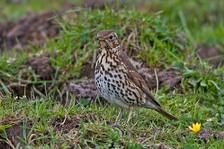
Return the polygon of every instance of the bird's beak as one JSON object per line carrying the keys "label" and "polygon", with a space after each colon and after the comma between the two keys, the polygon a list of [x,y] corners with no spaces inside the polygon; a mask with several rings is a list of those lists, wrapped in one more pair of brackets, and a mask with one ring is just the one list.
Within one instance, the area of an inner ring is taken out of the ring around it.
{"label": "bird's beak", "polygon": [[106,40],[102,37],[100,36],[99,36],[97,36],[96,39],[100,41]]}

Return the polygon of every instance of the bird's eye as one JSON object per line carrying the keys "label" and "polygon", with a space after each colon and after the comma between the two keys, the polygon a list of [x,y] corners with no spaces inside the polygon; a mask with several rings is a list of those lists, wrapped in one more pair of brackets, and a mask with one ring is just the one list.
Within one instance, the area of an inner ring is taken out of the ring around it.
{"label": "bird's eye", "polygon": [[113,36],[111,35],[110,34],[109,39],[113,39]]}

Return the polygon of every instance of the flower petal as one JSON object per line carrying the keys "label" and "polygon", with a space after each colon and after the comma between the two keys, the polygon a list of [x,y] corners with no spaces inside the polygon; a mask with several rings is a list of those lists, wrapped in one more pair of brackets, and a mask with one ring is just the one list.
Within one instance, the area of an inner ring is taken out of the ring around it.
{"label": "flower petal", "polygon": [[189,125],[189,129],[193,131],[194,129],[190,126]]}
{"label": "flower petal", "polygon": [[189,129],[195,133],[199,132],[201,128],[201,123],[200,123],[196,122],[198,123],[193,123],[192,126],[189,126]]}

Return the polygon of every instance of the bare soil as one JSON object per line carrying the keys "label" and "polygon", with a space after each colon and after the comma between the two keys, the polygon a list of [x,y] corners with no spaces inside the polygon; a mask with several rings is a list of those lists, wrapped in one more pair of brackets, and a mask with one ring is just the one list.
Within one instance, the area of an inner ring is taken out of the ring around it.
{"label": "bare soil", "polygon": [[213,65],[217,67],[218,65],[219,67],[219,65],[224,63],[223,53],[224,55],[224,53],[216,47],[209,47],[205,45],[199,45],[197,48],[197,52],[201,59],[205,60],[209,62]]}
{"label": "bare soil", "polygon": [[[224,131],[216,131],[203,128],[196,134],[196,135],[199,140],[206,143],[210,141],[209,140],[213,139],[216,140],[224,140]],[[192,132],[188,129],[184,131],[181,134],[182,137],[187,137],[190,133],[194,133]]]}
{"label": "bare soil", "polygon": [[42,14],[30,13],[25,17],[17,21],[8,21],[0,23],[0,51],[10,51],[13,49],[21,49],[29,50],[30,47],[35,45],[42,46],[46,43],[46,39],[51,38],[52,38],[58,35],[60,28],[60,26],[56,23],[55,22],[53,18],[56,14],[55,12],[47,12]]}
{"label": "bare soil", "polygon": [[[38,79],[39,78],[41,80],[50,80],[54,79],[52,77],[54,73],[54,70],[50,63],[49,59],[50,55],[46,53],[35,56],[33,56],[26,61],[25,66],[24,65],[22,69],[21,67],[22,74],[21,77],[22,81],[18,82],[6,82],[4,83],[8,83],[9,89],[13,94],[15,96],[23,97],[25,91],[27,97],[29,98],[32,96],[37,96],[39,95],[34,93],[36,92],[33,92],[33,87],[34,87],[42,93],[45,94],[45,87],[40,83],[30,83],[24,80],[32,80],[35,78],[32,78],[32,74],[29,74],[27,70],[28,70],[30,66],[34,71]],[[49,91],[51,88],[50,83],[46,83],[46,87]]]}
{"label": "bare soil", "polygon": [[[0,139],[5,139],[7,137],[9,139],[7,143],[2,141],[0,141],[0,148],[12,148],[18,144],[23,144],[23,141],[22,143],[21,139],[23,140],[27,139],[23,137],[25,137],[29,138],[29,133],[32,126],[32,121],[27,120],[21,121],[15,124],[9,128],[5,129],[5,132],[6,136],[0,136]],[[24,133],[25,131],[25,135]]]}
{"label": "bare soil", "polygon": [[56,117],[52,119],[49,123],[49,127],[50,126],[54,127],[54,131],[57,132],[57,131],[59,132],[68,133],[72,130],[77,129],[80,127],[81,121],[84,122],[90,122],[88,121],[93,122],[98,121],[98,122],[102,120],[100,119],[96,115],[92,113],[88,113],[88,114],[77,115],[73,117],[69,117],[57,118]]}

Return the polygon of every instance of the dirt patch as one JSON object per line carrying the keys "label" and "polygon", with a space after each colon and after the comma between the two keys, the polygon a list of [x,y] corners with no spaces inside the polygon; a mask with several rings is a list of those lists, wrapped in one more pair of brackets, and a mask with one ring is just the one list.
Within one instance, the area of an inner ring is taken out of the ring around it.
{"label": "dirt patch", "polygon": [[38,75],[41,80],[50,80],[53,72],[53,68],[51,66],[49,59],[50,55],[48,54],[40,54],[42,55],[31,57],[31,58],[27,60],[26,65],[30,66],[35,72],[37,76]]}
{"label": "dirt patch", "polygon": [[[0,148],[3,149],[12,149],[12,147],[5,142],[1,141],[0,142]],[[2,139],[1,136],[0,138]]]}
{"label": "dirt patch", "polygon": [[[176,72],[173,68],[169,68],[162,70],[156,69],[155,67],[154,72],[153,72],[151,68],[140,68],[138,71],[142,76],[148,85],[148,86],[151,90],[156,88],[158,84],[158,87],[160,88],[168,85],[169,87],[168,91],[175,89],[180,84],[182,76],[178,74],[176,74]],[[158,80],[158,83],[157,82]]]}
{"label": "dirt patch", "polygon": [[161,143],[155,144],[151,144],[150,143],[149,148],[164,149],[175,149],[175,148],[168,146],[161,142]]}
{"label": "dirt patch", "polygon": [[[65,6],[62,6],[62,10],[57,12],[48,12],[40,14],[34,13],[33,12],[29,13],[23,18],[16,21],[7,21],[0,23],[0,51],[10,51],[13,49],[22,49],[29,50],[29,48],[35,45],[36,46],[42,46],[46,43],[46,39],[55,37],[59,34],[60,26],[58,23],[56,23],[53,17],[56,16],[62,12],[66,10],[71,9],[74,5],[69,4],[65,4]],[[98,8],[103,9],[106,5],[112,7],[116,9],[120,9],[120,8],[124,2],[125,1],[119,1],[119,5],[113,0],[102,1],[96,0],[87,0],[79,4],[83,7],[92,8]]]}
{"label": "dirt patch", "polygon": [[95,121],[99,122],[102,120],[94,114],[92,113],[87,113],[89,114],[76,115],[72,117],[56,118],[56,117],[51,120],[48,124],[50,126],[54,127],[54,131],[56,131],[57,133],[57,131],[65,133],[69,133],[71,130],[78,129],[78,128],[80,125],[81,121],[87,122],[92,121],[90,122],[95,122]]}
{"label": "dirt patch", "polygon": [[198,139],[199,139],[205,142],[209,142],[210,139],[213,138],[216,140],[224,140],[224,131],[218,131],[203,129],[201,129],[198,133],[197,135]]}
{"label": "dirt patch", "polygon": [[[46,83],[46,86],[42,86],[44,85],[40,83],[34,83],[36,84],[30,83],[26,80],[34,80],[38,78],[39,80],[52,80],[52,75],[53,77],[54,70],[51,65],[49,59],[50,55],[45,53],[46,54],[42,54],[29,58],[25,64],[24,68],[21,68],[22,73],[21,78],[22,81],[16,82],[12,82],[8,83],[9,88],[13,95],[21,97],[25,93],[28,98],[29,98],[34,95],[38,95],[33,89],[34,86],[39,92],[40,93],[46,94],[45,93],[45,88],[49,89],[50,91],[50,83]],[[37,78],[33,78],[33,74],[30,74],[29,67],[31,67],[34,71],[37,77]]]}
{"label": "dirt patch", "polygon": [[180,85],[182,77],[181,75],[176,73],[175,69],[171,68],[166,68],[168,69],[165,69],[161,71],[158,72],[158,76],[159,84],[160,87],[163,87],[168,85],[169,86],[169,90],[168,88],[167,92],[170,91],[174,90],[175,89],[180,88]]}
{"label": "dirt patch", "polygon": [[[206,142],[208,142],[212,139],[217,140],[224,140],[224,131],[220,131],[210,130],[202,128],[197,134],[197,137],[200,141],[208,143]],[[193,133],[189,131],[191,130],[186,130],[184,131],[180,134],[184,137],[187,137],[191,133]]]}
{"label": "dirt patch", "polygon": [[[0,139],[4,140],[6,141],[1,141],[0,144],[0,148],[13,148],[13,147],[15,148],[18,144],[23,145],[23,143],[20,139],[24,140],[28,138],[29,137],[28,135],[30,131],[32,124],[32,122],[28,120],[24,122],[20,122],[16,124],[9,128],[5,129],[5,132],[6,136],[1,136]],[[25,131],[25,135],[24,137],[24,133]],[[24,138],[25,137],[27,138]]]}
{"label": "dirt patch", "polygon": [[197,52],[201,59],[202,57],[202,59],[207,61],[209,62],[213,65],[217,67],[221,62],[223,65],[224,61],[224,58],[223,60],[224,53],[221,53],[221,52],[218,48],[214,47],[210,47],[203,45],[199,45],[197,48]]}
{"label": "dirt patch", "polygon": [[97,95],[97,91],[94,80],[87,80],[89,81],[81,82],[70,82],[72,83],[68,84],[67,89],[70,93],[74,94],[76,98],[86,98],[95,99]]}
{"label": "dirt patch", "polygon": [[111,6],[109,7],[113,8],[117,10],[121,8],[119,7],[123,7],[124,1],[124,0],[117,1],[115,0],[103,0],[105,1],[99,0],[84,0],[81,5],[88,8],[96,8],[103,9],[108,6]]}
{"label": "dirt patch", "polygon": [[[0,140],[1,138],[0,144],[0,148],[15,148],[19,145],[21,148],[24,144],[25,145],[23,141],[20,140],[24,140],[27,144],[36,143],[36,141],[43,143],[41,144],[46,144],[51,140],[48,138],[42,138],[42,136],[45,136],[49,134],[49,132],[47,131],[41,132],[33,131],[32,128],[33,127],[33,123],[31,120],[27,119],[21,120],[23,118],[15,117],[9,117],[11,118],[7,118],[2,121],[0,121],[0,125],[13,125],[10,127],[5,129],[5,133],[3,132],[1,132]],[[31,133],[31,129],[32,131]]]}
{"label": "dirt patch", "polygon": [[35,45],[43,46],[46,42],[46,39],[54,37],[58,35],[60,27],[54,20],[53,17],[57,14],[54,12],[47,12],[42,14],[30,13],[25,17],[15,22],[11,21],[0,23],[0,51],[7,51],[13,49],[17,49],[22,48],[28,50],[30,46]]}
{"label": "dirt patch", "polygon": [[84,62],[81,69],[80,74],[81,77],[84,77],[82,76],[89,78],[94,78],[94,68],[93,57],[91,54]]}

